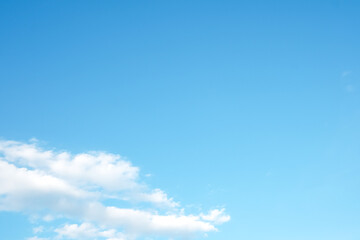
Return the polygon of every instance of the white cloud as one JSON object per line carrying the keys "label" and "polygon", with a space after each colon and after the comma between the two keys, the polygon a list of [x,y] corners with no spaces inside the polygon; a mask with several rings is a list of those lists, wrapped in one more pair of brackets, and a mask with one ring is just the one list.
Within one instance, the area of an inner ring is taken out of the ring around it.
{"label": "white cloud", "polygon": [[43,226],[40,226],[33,228],[33,233],[35,234],[40,233],[44,231],[44,227]]}
{"label": "white cloud", "polygon": [[14,165],[0,159],[0,206],[0,210],[24,210],[30,207],[37,210],[44,209],[53,209],[60,210],[65,207],[68,208],[70,204],[75,204],[88,198],[94,196],[94,193],[87,192],[72,186],[65,181],[37,170],[31,170],[24,168],[19,168]]}
{"label": "white cloud", "polygon": [[109,225],[119,226],[123,226],[128,232],[136,234],[136,233],[156,235],[164,235],[169,236],[173,235],[180,236],[191,235],[192,233],[201,232],[215,231],[216,229],[213,225],[207,222],[201,221],[199,216],[187,215],[161,215],[145,211],[130,209],[123,209],[112,207],[107,207],[102,211],[98,211],[99,215],[93,215],[97,219],[101,219]]}
{"label": "white cloud", "polygon": [[36,236],[32,237],[26,239],[28,240],[50,240],[47,238],[40,238]]}
{"label": "white cloud", "polygon": [[50,214],[48,214],[44,216],[43,217],[42,219],[46,222],[50,222],[54,220],[56,218]]}
{"label": "white cloud", "polygon": [[75,239],[79,240],[88,239],[105,238],[108,240],[110,239],[125,240],[125,238],[124,234],[118,232],[114,229],[102,229],[97,227],[90,223],[82,223],[81,225],[75,224],[67,224],[64,226],[60,228],[55,229],[55,232],[58,233],[57,238],[60,239],[64,238],[69,239]]}
{"label": "white cloud", "polygon": [[216,209],[212,210],[206,215],[201,214],[201,218],[204,220],[213,222],[215,224],[222,224],[229,221],[230,220],[230,216],[226,214],[225,215],[225,210],[224,208],[222,209]]}
{"label": "white cloud", "polygon": [[[98,237],[121,240],[125,235],[119,233],[116,229],[122,229],[127,235],[136,236],[142,235],[149,236],[165,236],[170,237],[183,236],[216,231],[214,224],[222,224],[231,218],[224,213],[224,209],[211,211],[208,215],[201,214],[197,215],[186,215],[177,208],[181,206],[160,189],[151,190],[139,181],[139,169],[123,159],[118,155],[101,152],[92,152],[73,155],[65,151],[59,152],[44,150],[38,147],[36,140],[30,143],[24,143],[12,141],[0,141],[0,210],[24,211],[33,214],[44,214],[42,219],[47,221],[52,220],[54,216],[65,218],[70,221],[75,220],[83,222],[82,224],[68,224],[56,230],[58,237],[63,237],[77,239],[94,239]],[[129,201],[150,202],[161,209],[154,208],[146,210],[108,206],[101,202],[109,196],[115,196],[115,199],[125,199]],[[171,214],[158,213],[163,207],[172,209]],[[38,228],[34,233],[41,233],[42,229]],[[32,240],[38,239],[34,236]]]}
{"label": "white cloud", "polygon": [[61,152],[57,153],[53,151],[45,151],[36,146],[36,143],[28,144],[12,141],[2,141],[0,144],[0,152],[3,152],[4,156],[8,161],[17,163],[23,166],[45,171],[55,176],[64,178],[73,183],[79,185],[96,186],[111,191],[115,191],[127,189],[134,189],[137,185],[136,180],[138,177],[139,168],[132,166],[130,162],[122,160],[119,155],[100,152],[81,153],[73,156],[67,152]]}
{"label": "white cloud", "polygon": [[161,207],[162,206],[163,207],[174,208],[179,207],[180,204],[179,203],[174,201],[173,198],[169,198],[165,192],[164,192],[160,189],[155,189],[149,193],[142,193],[144,192],[137,193],[132,196],[135,200],[153,203]]}

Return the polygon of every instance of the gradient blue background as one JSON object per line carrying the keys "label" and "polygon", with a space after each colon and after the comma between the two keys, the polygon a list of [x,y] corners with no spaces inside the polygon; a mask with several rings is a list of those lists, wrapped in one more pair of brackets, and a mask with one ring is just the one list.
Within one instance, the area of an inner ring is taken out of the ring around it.
{"label": "gradient blue background", "polygon": [[[360,1],[304,1],[171,1],[2,1],[0,3],[0,136],[4,139],[26,141],[34,136],[50,148],[69,150],[75,153],[90,150],[103,150],[123,155],[140,168],[143,175],[151,172],[152,176],[144,179],[152,186],[162,188],[185,207],[196,210],[225,206],[232,220],[221,227],[219,233],[211,233],[207,239],[286,240],[360,240]],[[23,214],[0,213],[0,239],[17,240],[32,236],[31,226]]]}

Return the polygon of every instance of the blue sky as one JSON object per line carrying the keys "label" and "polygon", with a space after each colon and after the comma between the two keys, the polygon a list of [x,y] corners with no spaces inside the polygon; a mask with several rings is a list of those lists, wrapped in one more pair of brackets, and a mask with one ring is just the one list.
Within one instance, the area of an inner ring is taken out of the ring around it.
{"label": "blue sky", "polygon": [[[90,231],[93,235],[83,235],[84,239],[108,239],[101,232],[116,229],[113,239],[169,239],[182,233],[195,239],[298,240],[358,240],[360,236],[360,43],[360,2],[356,1],[254,1],[0,1],[0,8],[0,235],[7,240],[30,239],[73,239],[64,230]],[[47,199],[65,199],[83,204],[95,202],[103,209],[110,206],[164,216],[185,217],[197,229],[188,234],[174,219],[174,227],[163,232],[141,226],[129,226],[104,217],[104,222],[51,205]],[[84,153],[92,162],[91,169],[100,169],[103,157],[109,160],[115,174],[92,174],[74,159]],[[69,164],[60,170],[52,165],[59,161],[61,153],[70,155],[64,161]],[[120,178],[118,173],[128,163],[130,167],[125,178]],[[45,175],[51,179],[46,186],[42,185]],[[44,189],[37,193],[37,179]],[[52,191],[53,187],[61,186],[64,191]],[[25,194],[33,189],[36,194]],[[75,168],[79,172],[70,175]]]}

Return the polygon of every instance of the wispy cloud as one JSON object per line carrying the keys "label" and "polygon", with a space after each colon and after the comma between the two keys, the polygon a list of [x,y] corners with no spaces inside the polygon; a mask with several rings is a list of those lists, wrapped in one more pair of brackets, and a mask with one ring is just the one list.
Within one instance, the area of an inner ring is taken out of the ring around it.
{"label": "wispy cloud", "polygon": [[345,90],[346,88],[346,91],[350,93],[355,91],[355,89],[354,85],[351,84],[347,84],[349,85],[346,85]]}
{"label": "wispy cloud", "polygon": [[348,71],[343,71],[341,75],[342,78],[344,78],[348,76],[353,72],[351,71],[346,70]]}
{"label": "wispy cloud", "polygon": [[347,93],[351,93],[355,92],[357,87],[355,86],[357,85],[355,81],[354,80],[353,72],[348,70],[347,71],[343,71],[341,74],[341,78],[343,81],[344,86],[343,84],[344,89]]}
{"label": "wispy cloud", "polygon": [[205,220],[213,222],[217,224],[221,224],[229,221],[230,220],[230,216],[226,214],[225,215],[225,210],[224,208],[222,209],[215,209],[210,211],[207,215],[203,215],[202,213],[201,217],[204,221]]}
{"label": "wispy cloud", "polygon": [[40,226],[33,228],[33,231],[35,234],[40,233],[44,231],[44,227],[43,226]]}
{"label": "wispy cloud", "polygon": [[[29,143],[12,141],[0,141],[0,210],[17,211],[22,211],[32,215],[43,215],[42,219],[50,221],[55,215],[71,222],[55,229],[56,239],[62,238],[73,239],[92,239],[101,238],[110,240],[132,239],[138,236],[165,236],[173,238],[201,234],[217,230],[215,226],[231,220],[224,209],[213,209],[206,215],[202,213],[186,215],[180,205],[160,189],[151,189],[140,181],[139,173],[140,169],[116,154],[101,152],[91,152],[74,154],[64,151],[59,152],[41,149],[34,140]],[[122,208],[118,207],[125,201],[149,203],[153,206],[144,211],[141,207],[133,208]],[[104,200],[109,198],[117,199],[119,203],[115,206],[105,204]],[[41,233],[43,229],[35,228],[34,233]],[[72,221],[80,221],[80,224],[71,224]],[[35,236],[31,239],[42,239]]]}
{"label": "wispy cloud", "polygon": [[79,240],[84,239],[89,239],[106,238],[109,240],[125,240],[126,238],[124,234],[118,232],[114,229],[106,229],[97,227],[90,223],[83,223],[79,225],[77,224],[66,224],[63,226],[54,230],[56,231],[54,232],[58,233],[57,238],[60,239],[64,238],[69,239],[75,239]]}

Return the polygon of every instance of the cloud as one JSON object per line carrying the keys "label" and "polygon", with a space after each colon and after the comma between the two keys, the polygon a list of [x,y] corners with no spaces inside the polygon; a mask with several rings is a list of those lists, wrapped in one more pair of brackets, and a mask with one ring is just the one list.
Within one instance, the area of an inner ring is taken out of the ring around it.
{"label": "cloud", "polygon": [[50,240],[47,238],[40,238],[36,236],[32,237],[26,239],[28,240]]}
{"label": "cloud", "polygon": [[347,84],[345,88],[347,92],[351,92],[350,93],[355,91],[355,88],[352,84],[348,84],[348,86]]}
{"label": "cloud", "polygon": [[43,226],[40,226],[33,228],[33,233],[35,234],[40,233],[44,231],[44,227]]}
{"label": "cloud", "polygon": [[119,155],[100,152],[93,152],[77,154],[73,156],[67,152],[62,152],[56,153],[52,151],[45,151],[39,148],[34,144],[27,144],[11,141],[0,142],[0,151],[2,151],[6,160],[12,162],[16,162],[26,167],[30,167],[50,173],[51,175],[67,179],[71,183],[88,187],[95,186],[103,188],[104,190],[115,191],[127,189],[131,189],[136,188],[139,169],[131,165],[131,163],[121,159]]}
{"label": "cloud", "polygon": [[74,205],[88,199],[94,195],[94,193],[88,192],[75,187],[74,187],[65,181],[37,170],[31,170],[24,168],[20,168],[7,162],[0,160],[0,210],[25,210],[30,207],[37,210],[45,209],[52,209],[62,211],[64,207],[68,208],[70,204]]}
{"label": "cloud", "polygon": [[230,216],[226,214],[225,213],[225,209],[223,208],[221,209],[215,209],[210,211],[209,214],[205,215],[202,214],[201,217],[204,220],[213,222],[216,224],[222,224],[226,222],[230,221]]}
{"label": "cloud", "polygon": [[341,75],[342,78],[344,78],[348,76],[353,72],[350,71],[343,71]]}
{"label": "cloud", "polygon": [[81,225],[75,224],[67,224],[64,226],[60,228],[55,229],[55,232],[58,234],[56,238],[60,239],[64,238],[69,239],[75,239],[79,240],[86,239],[90,239],[105,238],[108,240],[125,240],[125,238],[124,234],[118,232],[114,229],[102,229],[97,227],[90,223],[82,223]]}
{"label": "cloud", "polygon": [[164,192],[160,189],[155,189],[151,191],[153,192],[147,193],[137,193],[132,196],[132,198],[139,201],[150,202],[157,205],[158,206],[162,207],[175,208],[180,206],[180,204],[179,203],[174,201],[173,198],[169,198],[165,192]]}
{"label": "cloud", "polygon": [[[107,240],[124,239],[128,236],[164,236],[172,238],[177,237],[191,236],[218,230],[214,226],[230,220],[230,216],[225,214],[225,209],[215,209],[206,214],[185,215],[183,211],[179,209],[180,203],[176,202],[160,189],[151,189],[139,181],[139,168],[134,166],[119,155],[102,152],[88,152],[74,155],[65,151],[44,150],[37,145],[37,140],[27,143],[12,141],[0,141],[0,210],[21,211],[34,215],[39,214],[44,216],[39,218],[45,221],[51,220],[56,216],[67,221],[80,221],[82,224],[66,224],[62,227],[56,228],[57,238],[84,239],[106,238]],[[144,209],[140,206],[129,208],[118,207],[125,202],[150,203],[153,207]],[[108,198],[117,201],[116,206],[103,203]],[[36,233],[41,233],[43,229],[37,228]],[[31,239],[42,239],[35,236]]]}

